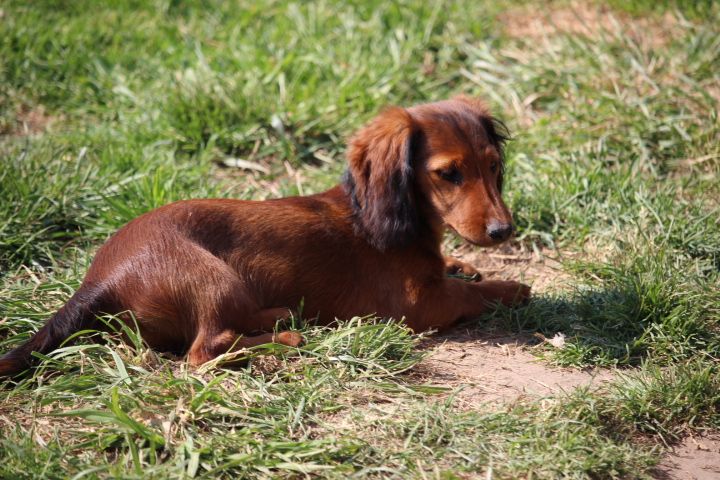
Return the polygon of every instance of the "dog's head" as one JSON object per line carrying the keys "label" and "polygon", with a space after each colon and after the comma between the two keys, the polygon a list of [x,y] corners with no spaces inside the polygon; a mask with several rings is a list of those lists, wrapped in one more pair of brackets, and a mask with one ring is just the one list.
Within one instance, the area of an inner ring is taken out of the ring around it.
{"label": "dog's head", "polygon": [[501,197],[503,178],[503,146],[508,137],[506,127],[490,115],[482,103],[468,97],[460,97],[447,101],[421,105],[407,109],[392,108],[383,112],[351,138],[348,150],[349,165],[344,184],[351,197],[359,226],[376,248],[385,249],[406,245],[425,230],[436,230],[439,225],[447,225],[468,241],[476,245],[491,246],[507,240],[512,233],[512,217]]}

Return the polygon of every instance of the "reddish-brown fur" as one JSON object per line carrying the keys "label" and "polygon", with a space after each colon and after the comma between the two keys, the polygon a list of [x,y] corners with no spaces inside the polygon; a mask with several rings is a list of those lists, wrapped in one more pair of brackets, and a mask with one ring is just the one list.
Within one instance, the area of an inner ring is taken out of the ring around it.
{"label": "reddish-brown fur", "polygon": [[179,201],[142,215],[123,227],[100,248],[78,292],[32,339],[0,360],[0,376],[26,369],[31,351],[45,352],[57,347],[68,335],[91,324],[96,314],[132,311],[147,344],[159,350],[188,351],[190,364],[199,365],[231,349],[274,341],[297,346],[303,339],[294,332],[272,333],[278,318],[286,317],[289,310],[303,303],[303,314],[322,324],[353,316],[373,313],[383,317],[403,318],[413,330],[444,329],[462,318],[479,315],[495,302],[512,304],[529,298],[529,287],[515,282],[493,281],[468,282],[447,277],[446,271],[475,272],[472,267],[452,259],[444,259],[439,248],[445,225],[473,244],[487,246],[502,242],[511,232],[511,215],[501,198],[503,133],[480,102],[463,97],[444,102],[386,110],[352,137],[348,151],[349,168],[344,184],[317,195],[262,201],[218,200]]}

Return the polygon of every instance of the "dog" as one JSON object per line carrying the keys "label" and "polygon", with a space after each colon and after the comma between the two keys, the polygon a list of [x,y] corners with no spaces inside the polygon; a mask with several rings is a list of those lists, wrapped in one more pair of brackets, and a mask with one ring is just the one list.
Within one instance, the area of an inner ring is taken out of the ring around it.
{"label": "dog", "polygon": [[467,97],[403,108],[393,107],[382,112],[350,138],[347,151],[348,168],[341,184],[321,194],[260,201],[217,199],[177,201],[140,216],[117,231],[98,251],[78,291],[28,341],[0,358],[0,376],[15,375],[31,366],[32,352],[47,353],[59,347],[72,333],[97,326],[97,314],[118,314],[126,321],[136,321],[143,338],[152,349],[187,353],[189,364],[198,366],[228,351],[274,342],[295,347],[304,340],[296,331],[275,331],[276,323],[302,302],[304,315],[324,325],[343,318],[368,314],[403,320],[412,331],[444,330],[459,320],[480,315],[498,302],[508,306],[528,301],[531,287],[512,281],[466,281],[446,275],[450,273],[476,274],[474,267],[441,255],[441,240],[446,226],[473,245],[495,246],[513,235],[512,215],[501,198],[504,168],[503,148],[509,134],[503,124],[492,116],[481,101]]}

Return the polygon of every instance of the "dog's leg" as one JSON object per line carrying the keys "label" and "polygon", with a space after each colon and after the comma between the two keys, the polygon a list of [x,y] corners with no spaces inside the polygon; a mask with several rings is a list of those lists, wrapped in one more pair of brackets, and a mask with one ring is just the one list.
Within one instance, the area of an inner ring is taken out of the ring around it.
{"label": "dog's leg", "polygon": [[445,264],[445,271],[447,275],[461,276],[470,277],[474,281],[478,281],[482,280],[482,276],[480,272],[471,265],[465,262],[463,262],[453,257],[447,256],[444,258]]}
{"label": "dog's leg", "polygon": [[276,343],[296,347],[303,343],[303,338],[300,333],[291,331],[283,331],[253,335],[252,333],[260,331],[272,332],[278,320],[289,317],[290,311],[286,308],[277,308],[263,309],[243,317],[236,304],[237,297],[231,295],[229,299],[220,300],[212,311],[217,317],[200,322],[200,329],[188,352],[188,359],[190,364],[196,366],[213,359],[222,354],[267,343]]}
{"label": "dog's leg", "polygon": [[468,302],[471,312],[475,307],[478,295],[482,298],[482,302],[487,306],[492,306],[493,304],[500,303],[506,306],[515,306],[524,304],[529,300],[531,292],[531,287],[521,283],[513,281],[491,280],[487,280],[470,286],[470,295],[475,298]]}
{"label": "dog's leg", "polygon": [[497,303],[509,306],[519,305],[528,301],[531,290],[529,286],[514,281],[496,281],[466,282],[448,277],[444,282],[425,292],[422,296],[423,300],[416,305],[412,314],[408,316],[407,324],[415,331],[421,331],[431,329],[443,330],[451,326],[460,319],[476,317],[488,311]]}
{"label": "dog's leg", "polygon": [[[239,310],[230,303],[229,309],[221,301],[217,309],[219,317],[213,321],[201,322],[202,326],[188,352],[188,360],[191,365],[197,366],[207,362],[225,353],[269,343],[276,343],[294,347],[301,345],[304,340],[300,333],[291,331],[283,331],[253,335],[248,335],[249,329],[253,332],[263,331],[272,332],[278,321],[289,316],[291,312],[286,308],[275,308],[263,309],[247,316],[245,320],[237,315]],[[243,334],[237,330],[235,325],[242,330]]]}
{"label": "dog's leg", "polygon": [[253,324],[258,325],[258,331],[265,332],[273,331],[278,322],[286,320],[290,318],[292,314],[289,308],[280,307],[278,308],[271,308],[263,309],[253,316]]}
{"label": "dog's leg", "polygon": [[237,332],[227,330],[214,335],[204,333],[197,336],[188,354],[188,360],[191,365],[198,366],[211,360],[225,353],[269,343],[277,343],[292,347],[299,347],[303,342],[303,338],[299,333],[290,331],[285,331],[274,333],[269,333],[253,336],[248,336],[238,335]]}
{"label": "dog's leg", "polygon": [[[278,319],[289,317],[289,310],[285,308],[261,308],[244,281],[228,264],[197,244],[176,239],[173,243],[162,244],[154,252],[156,258],[162,259],[150,268],[140,262],[148,263],[144,258],[130,259],[127,270],[131,272],[132,278],[115,281],[124,288],[118,290],[125,295],[121,303],[123,308],[134,312],[144,338],[151,347],[161,350],[177,350],[189,348],[188,353],[192,364],[202,363],[226,351],[241,333],[239,348],[273,341],[271,337],[253,337],[248,335],[273,332]],[[278,334],[281,343],[286,336]],[[136,285],[132,290],[126,287],[132,284]],[[137,272],[144,273],[141,278]]]}

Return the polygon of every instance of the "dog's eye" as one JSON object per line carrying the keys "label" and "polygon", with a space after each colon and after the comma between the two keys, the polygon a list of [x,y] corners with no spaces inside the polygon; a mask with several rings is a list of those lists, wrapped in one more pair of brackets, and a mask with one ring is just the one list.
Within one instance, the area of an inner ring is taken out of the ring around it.
{"label": "dog's eye", "polygon": [[494,161],[490,163],[490,169],[492,173],[496,173],[499,165],[498,162]]}
{"label": "dog's eye", "polygon": [[452,183],[459,186],[462,182],[462,175],[458,169],[454,167],[450,167],[452,168],[438,170],[437,172],[440,177],[444,180]]}

